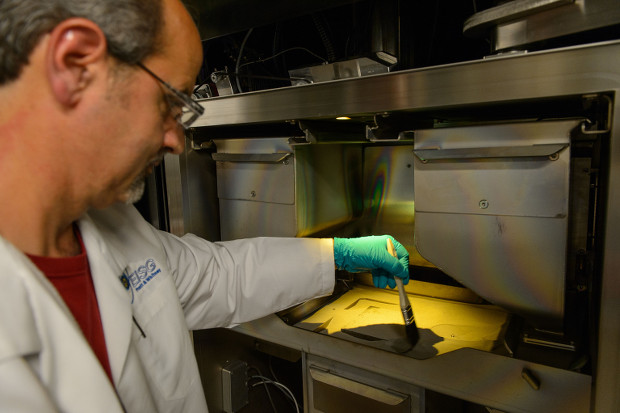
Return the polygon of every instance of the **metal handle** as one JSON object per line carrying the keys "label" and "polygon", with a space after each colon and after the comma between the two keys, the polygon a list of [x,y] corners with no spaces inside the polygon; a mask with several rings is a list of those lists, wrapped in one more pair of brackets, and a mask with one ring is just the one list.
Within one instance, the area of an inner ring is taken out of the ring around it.
{"label": "metal handle", "polygon": [[423,162],[435,160],[467,159],[488,158],[507,158],[530,157],[551,157],[559,152],[568,146],[568,144],[538,144],[540,145],[501,147],[486,147],[470,148],[448,149],[435,148],[421,149],[414,150],[414,154]]}
{"label": "metal handle", "polygon": [[220,162],[243,162],[266,163],[280,163],[284,161],[293,154],[288,152],[284,152],[282,153],[213,153],[212,156],[213,160]]}
{"label": "metal handle", "polygon": [[365,397],[389,406],[398,406],[409,398],[409,396],[394,392],[390,392],[356,381],[355,381],[317,369],[312,366],[309,369],[312,379],[318,382]]}

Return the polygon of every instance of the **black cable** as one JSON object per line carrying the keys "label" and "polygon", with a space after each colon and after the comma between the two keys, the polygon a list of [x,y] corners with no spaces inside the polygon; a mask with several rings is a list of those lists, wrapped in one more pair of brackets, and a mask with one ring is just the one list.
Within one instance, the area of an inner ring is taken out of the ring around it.
{"label": "black cable", "polygon": [[236,79],[236,83],[238,88],[238,92],[242,94],[241,82],[240,84],[239,75],[238,77],[240,67],[240,63],[243,53],[244,48],[247,41],[253,30],[253,28],[250,28],[246,34],[243,40],[239,50],[238,57],[236,63],[236,68],[235,73],[237,74]]}
{"label": "black cable", "polygon": [[327,32],[323,23],[315,12],[312,17],[314,24],[318,32],[327,54],[327,59],[329,63],[335,61],[335,54],[333,44],[327,33]]}
{"label": "black cable", "polygon": [[[244,63],[244,64],[239,65],[239,69],[248,65],[259,63],[263,63],[267,61],[271,60],[285,53],[295,50],[301,50],[306,52],[319,59],[325,63],[329,62],[317,54],[308,49],[303,47],[296,46],[281,51],[273,55],[266,58]],[[237,72],[238,74],[238,69]]]}

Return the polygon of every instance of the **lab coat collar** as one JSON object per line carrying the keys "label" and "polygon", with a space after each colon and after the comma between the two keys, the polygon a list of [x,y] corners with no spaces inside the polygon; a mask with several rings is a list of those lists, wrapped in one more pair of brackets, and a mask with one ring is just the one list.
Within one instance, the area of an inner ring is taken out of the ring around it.
{"label": "lab coat collar", "polygon": [[87,254],[99,308],[112,375],[115,386],[119,385],[129,349],[131,337],[132,309],[130,299],[120,280],[126,265],[126,259],[124,255],[110,244],[105,242],[101,234],[90,217],[86,216],[78,223]]}

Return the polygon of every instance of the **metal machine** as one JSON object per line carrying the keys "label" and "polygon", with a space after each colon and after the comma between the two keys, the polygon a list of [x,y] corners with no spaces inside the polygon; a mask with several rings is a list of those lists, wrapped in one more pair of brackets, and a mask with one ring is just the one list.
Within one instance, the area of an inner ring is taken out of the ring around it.
{"label": "metal machine", "polygon": [[[233,411],[221,377],[222,365],[233,360],[251,361],[258,353],[296,364],[292,371],[306,412],[372,411],[393,412],[460,411],[464,403],[491,411],[522,412],[607,412],[620,410],[620,359],[619,258],[620,159],[617,94],[620,89],[620,40],[590,42],[524,52],[540,39],[491,48],[502,53],[471,60],[399,70],[206,98],[200,101],[206,111],[188,135],[187,152],[165,163],[170,231],[181,233],[191,231],[214,241],[255,236],[323,237],[392,234],[410,250],[412,280],[407,288],[422,338],[415,348],[402,347],[397,293],[373,289],[369,275],[339,273],[335,294],[229,330],[194,332],[196,348],[211,409]],[[619,8],[600,2],[575,1],[516,11],[512,2],[511,17],[487,18],[499,9],[472,16],[464,25],[465,35],[493,32],[498,43],[506,41],[500,30],[509,22],[537,22],[543,13],[575,15],[576,10],[612,9],[604,29],[619,22]]]}

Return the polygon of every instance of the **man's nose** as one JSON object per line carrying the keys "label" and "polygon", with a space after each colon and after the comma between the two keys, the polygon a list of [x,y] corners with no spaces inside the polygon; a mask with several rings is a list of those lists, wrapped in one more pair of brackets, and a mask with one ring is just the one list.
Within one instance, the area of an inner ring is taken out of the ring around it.
{"label": "man's nose", "polygon": [[185,133],[183,127],[174,120],[174,124],[171,124],[165,131],[163,145],[166,150],[171,153],[176,154],[180,154],[184,151],[185,143]]}

